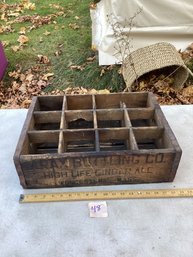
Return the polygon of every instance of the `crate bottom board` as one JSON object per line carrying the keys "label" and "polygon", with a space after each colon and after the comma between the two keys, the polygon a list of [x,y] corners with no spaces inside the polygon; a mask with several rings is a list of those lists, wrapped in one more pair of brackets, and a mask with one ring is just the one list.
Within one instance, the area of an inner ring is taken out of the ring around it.
{"label": "crate bottom board", "polygon": [[172,153],[165,154],[159,153],[158,154],[138,155],[121,155],[109,156],[76,158],[70,157],[63,158],[57,157],[48,159],[34,158],[28,159],[20,157],[20,163],[25,179],[25,188],[38,188],[61,187],[86,186],[112,185],[123,184],[147,183],[164,182],[172,181],[175,175],[176,169],[174,170],[173,166],[176,154]]}

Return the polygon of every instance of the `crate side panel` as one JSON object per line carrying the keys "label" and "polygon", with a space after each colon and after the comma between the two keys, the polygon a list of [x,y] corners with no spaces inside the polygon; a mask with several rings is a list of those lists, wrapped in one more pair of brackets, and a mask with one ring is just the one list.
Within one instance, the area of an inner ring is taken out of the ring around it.
{"label": "crate side panel", "polygon": [[24,156],[21,160],[21,165],[26,179],[27,187],[32,188],[51,187],[74,186],[108,185],[115,184],[145,183],[158,182],[164,182],[169,180],[173,162],[175,155],[174,153],[159,153],[155,154],[124,154],[108,156],[90,156],[78,158],[71,157],[39,158],[33,157],[27,158]]}
{"label": "crate side panel", "polygon": [[34,125],[34,120],[32,116],[34,108],[36,108],[38,104],[37,99],[37,97],[33,97],[32,101],[30,106],[20,135],[15,151],[13,158],[14,163],[20,180],[21,185],[25,188],[26,186],[25,176],[22,169],[20,161],[20,155],[24,152],[29,148],[29,142],[27,137],[26,134],[29,128],[32,128]]}

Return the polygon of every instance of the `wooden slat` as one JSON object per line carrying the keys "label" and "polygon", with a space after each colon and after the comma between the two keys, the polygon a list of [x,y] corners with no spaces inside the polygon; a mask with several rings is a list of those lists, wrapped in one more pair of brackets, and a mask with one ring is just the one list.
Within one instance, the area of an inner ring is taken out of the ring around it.
{"label": "wooden slat", "polygon": [[38,107],[37,106],[37,97],[33,97],[31,104],[29,108],[28,113],[23,126],[22,131],[19,138],[15,152],[13,157],[14,161],[20,181],[21,184],[25,189],[27,186],[23,170],[21,166],[20,160],[20,156],[23,154],[25,155],[29,154],[29,142],[27,134],[27,132],[32,123],[31,124],[31,120],[34,108]]}
{"label": "wooden slat", "polygon": [[176,148],[176,152],[177,151],[181,152],[181,150],[173,133],[169,126],[169,125],[159,105],[156,100],[154,95],[151,93],[149,93],[147,102],[148,106],[149,106],[155,109],[155,119],[157,126],[161,126],[165,128],[163,136],[163,143],[166,148]]}
{"label": "wooden slat", "polygon": [[97,106],[96,108],[96,99],[94,93],[92,96],[92,109],[95,110],[96,110]]}
{"label": "wooden slat", "polygon": [[113,129],[109,128],[107,129],[103,128],[105,129],[99,129],[99,135],[100,141],[104,141],[119,140],[128,140],[129,138],[129,129],[127,128],[111,128]]}
{"label": "wooden slat", "polygon": [[80,140],[78,141],[83,141],[88,140],[93,141],[94,144],[95,138],[95,130],[93,129],[94,130],[90,130],[86,129],[88,130],[67,130],[63,131],[64,141],[64,142],[75,141]]}
{"label": "wooden slat", "polygon": [[100,109],[119,108],[120,102],[125,102],[127,108],[140,107],[146,107],[147,105],[147,101],[148,93],[118,93],[114,94],[101,94],[94,96],[96,97],[96,101],[97,109]]}
{"label": "wooden slat", "polygon": [[88,109],[92,109],[92,95],[67,95],[67,102],[68,110],[79,110]]}
{"label": "wooden slat", "polygon": [[102,143],[101,142],[100,149],[101,147],[101,151],[116,151],[127,150],[128,149],[126,145],[122,145],[108,144],[110,145]]}
{"label": "wooden slat", "polygon": [[181,149],[180,149],[176,139],[171,129],[170,128],[168,123],[164,116],[162,111],[159,105],[156,100],[155,95],[154,97],[153,93],[149,93],[147,102],[148,106],[155,109],[154,114],[155,121],[157,125],[157,126],[164,127],[165,129],[163,135],[163,144],[165,148],[175,148],[175,146],[177,151],[178,149],[180,153],[181,151]]}
{"label": "wooden slat", "polygon": [[34,114],[34,116],[36,124],[47,123],[59,123],[61,119],[61,115],[62,111],[35,111]]}
{"label": "wooden slat", "polygon": [[147,107],[153,108],[154,109],[158,106],[159,106],[158,102],[157,102],[153,93],[151,92],[148,93],[147,102]]}
{"label": "wooden slat", "polygon": [[165,147],[170,148],[174,148],[176,143],[177,142],[175,137],[173,133],[169,127],[168,123],[165,119],[164,117],[164,119],[162,118],[163,114],[161,110],[162,109],[156,109],[155,112],[155,120],[159,127],[160,126],[164,126],[165,128],[165,130],[163,136],[163,142],[165,146]]}
{"label": "wooden slat", "polygon": [[126,109],[126,104],[124,102],[120,102],[120,108],[122,108],[124,112],[124,118],[125,124],[127,128],[131,128],[132,126],[128,113]]}
{"label": "wooden slat", "polygon": [[60,131],[59,136],[58,151],[59,155],[60,154],[66,151],[66,144],[64,144],[63,133],[64,132]]}
{"label": "wooden slat", "polygon": [[59,136],[58,149],[58,153],[60,154],[66,151],[67,147],[66,143],[64,143],[63,133],[62,130],[67,128],[67,124],[65,115],[65,111],[67,108],[67,103],[66,96],[64,96],[63,99],[62,112],[60,124],[60,128],[61,130]]}
{"label": "wooden slat", "polygon": [[125,103],[121,102],[120,103],[120,108],[121,108],[125,109],[123,111],[124,115],[124,121],[125,125],[129,130],[129,136],[128,140],[126,140],[127,149],[133,149],[135,145],[135,140],[131,127],[132,129],[132,125],[127,111],[125,108],[126,108],[126,107]]}
{"label": "wooden slat", "polygon": [[[146,108],[126,108],[129,114],[131,120],[142,119],[149,119],[153,118],[154,114],[154,109],[150,107]],[[97,116],[98,120],[104,120],[108,119],[115,120],[120,120],[123,118],[123,114],[122,110],[118,109],[117,110],[118,106],[117,108],[103,109],[96,109],[97,113]],[[84,112],[86,116],[86,112],[92,111],[92,109],[88,109],[90,110],[67,110],[66,112],[66,116],[67,120],[73,119],[74,116],[75,118],[77,114],[80,115]],[[88,117],[90,117],[89,115]]]}
{"label": "wooden slat", "polygon": [[62,108],[63,100],[63,96],[38,96],[39,105],[40,109],[40,111],[52,111],[61,110]]}
{"label": "wooden slat", "polygon": [[99,152],[100,150],[99,135],[98,128],[97,119],[96,108],[96,104],[95,97],[93,94],[92,98],[93,106],[93,120],[95,132],[95,148],[96,152]]}
{"label": "wooden slat", "polygon": [[85,152],[83,153],[87,152],[91,152],[95,151],[95,150],[94,146],[91,145],[90,147],[89,143],[86,147],[74,145],[68,145],[68,152],[73,152],[71,153],[75,152],[73,153],[81,152]]}
{"label": "wooden slat", "polygon": [[64,96],[63,99],[62,112],[60,125],[60,129],[66,129],[67,127],[65,113],[65,111],[67,107],[67,103],[66,96]]}
{"label": "wooden slat", "polygon": [[95,148],[96,152],[99,152],[100,150],[99,135],[99,133],[97,129],[95,131]]}
{"label": "wooden slat", "polygon": [[127,109],[129,116],[131,120],[144,119],[152,119],[154,115],[154,109],[151,107],[147,108],[133,108]]}
{"label": "wooden slat", "polygon": [[99,121],[102,120],[123,120],[124,117],[123,112],[122,110],[116,109],[109,109],[105,110],[97,110],[97,118]]}
{"label": "wooden slat", "polygon": [[137,128],[133,128],[133,130],[136,140],[140,142],[141,140],[154,139],[158,139],[162,136],[164,132],[164,128],[162,127],[141,127]]}
{"label": "wooden slat", "polygon": [[133,132],[132,127],[132,126],[129,115],[127,111],[125,103],[120,103],[121,106],[124,110],[124,118],[126,127],[129,128],[129,141],[128,148],[129,146],[131,150],[138,150],[138,146]]}
{"label": "wooden slat", "polygon": [[82,110],[78,110],[76,111],[69,111],[65,112],[66,121],[69,122],[74,121],[79,119],[83,119],[88,121],[92,121],[93,117],[92,111]]}
{"label": "wooden slat", "polygon": [[51,131],[45,131],[41,130],[43,131],[29,131],[28,134],[30,142],[35,143],[47,143],[58,142],[59,138],[59,131],[55,130]]}

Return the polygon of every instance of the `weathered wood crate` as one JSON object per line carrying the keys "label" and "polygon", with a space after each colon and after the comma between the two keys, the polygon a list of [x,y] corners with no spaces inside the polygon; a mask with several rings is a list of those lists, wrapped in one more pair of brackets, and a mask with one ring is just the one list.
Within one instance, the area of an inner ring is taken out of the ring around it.
{"label": "weathered wood crate", "polygon": [[25,188],[41,188],[50,187],[81,186],[117,184],[162,182],[173,181],[181,156],[181,149],[162,112],[152,93],[118,93],[116,94],[49,96],[39,96],[33,98],[14,156],[14,160],[21,184]]}

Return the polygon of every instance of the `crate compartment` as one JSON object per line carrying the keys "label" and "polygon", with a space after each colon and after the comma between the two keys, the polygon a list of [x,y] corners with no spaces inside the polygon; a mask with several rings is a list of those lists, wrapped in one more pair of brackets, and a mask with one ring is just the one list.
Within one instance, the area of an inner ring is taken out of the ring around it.
{"label": "crate compartment", "polygon": [[63,96],[55,96],[54,98],[51,96],[43,96],[40,98],[38,98],[37,103],[37,111],[53,111],[62,110],[63,98]]}
{"label": "crate compartment", "polygon": [[89,130],[85,131],[65,131],[62,133],[63,139],[63,144],[65,145],[64,150],[66,152],[86,152],[95,151],[95,134],[94,130]]}
{"label": "crate compartment", "polygon": [[131,147],[129,147],[130,143],[130,134],[129,136],[130,131],[127,129],[106,129],[102,129],[104,130],[99,130],[99,134],[100,150],[103,151],[116,151],[127,150]]}
{"label": "crate compartment", "polygon": [[56,153],[58,152],[58,145],[57,141],[56,143],[51,143],[47,142],[45,143],[41,143],[33,144],[35,143],[30,143],[30,154],[41,154]]}
{"label": "crate compartment", "polygon": [[58,151],[59,133],[58,131],[51,132],[47,131],[29,131],[28,134],[29,154],[40,154],[57,153]]}
{"label": "crate compartment", "polygon": [[124,112],[120,110],[109,110],[105,111],[97,111],[96,113],[98,124],[98,128],[108,128],[125,127],[124,116]]}
{"label": "crate compartment", "polygon": [[156,122],[154,118],[150,119],[131,119],[131,123],[132,127],[149,127],[156,126]]}
{"label": "crate compartment", "polygon": [[152,126],[156,126],[156,123],[154,109],[152,108],[129,108],[131,109],[127,109],[129,117],[130,117],[132,127],[143,127]]}
{"label": "crate compartment", "polygon": [[166,145],[164,143],[164,128],[150,127],[146,128],[134,128],[133,130],[136,141],[139,149],[165,149],[166,147]]}
{"label": "crate compartment", "polygon": [[24,188],[38,188],[72,186],[81,186],[140,183],[165,182],[171,181],[174,179],[181,156],[181,150],[178,143],[152,93],[119,93],[117,94],[46,96],[40,96],[33,98],[14,156],[14,161],[21,183]]}
{"label": "crate compartment", "polygon": [[90,95],[70,95],[66,97],[67,101],[67,109],[70,110],[79,110],[92,109],[93,107],[93,103],[92,96]]}
{"label": "crate compartment", "polygon": [[91,111],[79,111],[75,112],[70,111],[66,112],[65,111],[65,115],[64,119],[66,120],[66,128],[71,129],[85,129],[94,128],[93,117],[93,112]]}
{"label": "crate compartment", "polygon": [[109,109],[120,108],[121,103],[123,102],[125,103],[127,108],[142,107],[147,107],[147,93],[132,93],[132,95],[121,93],[116,93],[118,94],[114,94],[100,95],[100,94],[95,96],[96,102],[96,108],[99,109]]}
{"label": "crate compartment", "polygon": [[53,111],[55,112],[47,111],[36,111],[33,116],[34,118],[34,128],[32,129],[39,130],[58,130],[60,128],[61,112],[62,111]]}

